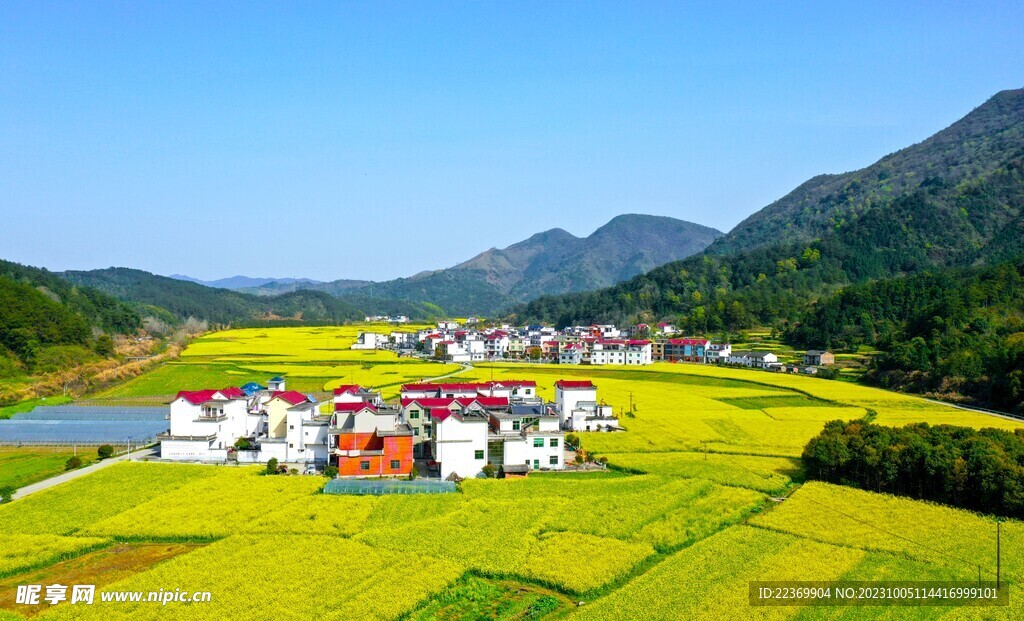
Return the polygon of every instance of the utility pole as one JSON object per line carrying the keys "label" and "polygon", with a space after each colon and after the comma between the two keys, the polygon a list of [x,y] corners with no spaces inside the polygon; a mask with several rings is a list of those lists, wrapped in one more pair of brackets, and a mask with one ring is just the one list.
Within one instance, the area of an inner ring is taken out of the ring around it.
{"label": "utility pole", "polygon": [[1001,577],[1001,521],[997,521],[997,567],[996,584],[997,592],[1000,587]]}

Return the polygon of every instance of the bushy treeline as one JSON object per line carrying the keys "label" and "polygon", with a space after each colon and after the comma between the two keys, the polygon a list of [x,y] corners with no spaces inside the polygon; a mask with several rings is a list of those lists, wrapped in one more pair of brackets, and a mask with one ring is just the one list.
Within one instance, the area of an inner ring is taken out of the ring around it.
{"label": "bushy treeline", "polygon": [[884,387],[934,393],[951,398],[963,397],[1009,411],[1024,411],[1024,293],[1024,261],[979,268],[945,270],[902,278],[887,279],[849,287],[816,305],[785,335],[792,344],[852,349],[862,344],[878,348],[885,352],[876,358],[866,380]]}
{"label": "bushy treeline", "polygon": [[803,452],[803,462],[809,478],[871,490],[924,499],[982,512],[1024,519],[1024,428],[1013,432],[989,428],[980,430],[948,425],[931,426],[924,422],[899,428],[877,425],[864,420],[845,421],[837,420],[828,423],[820,434],[810,440]]}

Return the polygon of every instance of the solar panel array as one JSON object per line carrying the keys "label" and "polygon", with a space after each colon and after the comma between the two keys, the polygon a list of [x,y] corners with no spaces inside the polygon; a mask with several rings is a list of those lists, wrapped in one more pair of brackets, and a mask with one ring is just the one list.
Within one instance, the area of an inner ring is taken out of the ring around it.
{"label": "solar panel array", "polygon": [[0,420],[0,444],[111,444],[136,443],[141,444],[154,442],[157,435],[168,430],[169,407],[50,406],[40,406],[29,412],[16,414],[9,420]]}

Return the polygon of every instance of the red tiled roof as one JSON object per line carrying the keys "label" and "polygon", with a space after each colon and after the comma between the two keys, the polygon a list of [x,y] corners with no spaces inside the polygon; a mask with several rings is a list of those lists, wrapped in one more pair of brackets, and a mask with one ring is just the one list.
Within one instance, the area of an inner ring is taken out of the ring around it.
{"label": "red tiled roof", "polygon": [[674,345],[706,345],[710,342],[706,339],[684,338],[679,339],[669,339],[668,342]]}
{"label": "red tiled roof", "polygon": [[457,400],[456,399],[448,398],[426,397],[424,398],[405,398],[401,399],[401,404],[403,408],[415,403],[425,408],[429,409],[441,407],[447,407]]}
{"label": "red tiled roof", "polygon": [[335,412],[357,412],[364,409],[368,409],[374,412],[377,412],[377,408],[372,404],[364,402],[357,402],[353,403],[335,403],[334,408]]}
{"label": "red tiled roof", "polygon": [[643,346],[648,344],[652,341],[646,340],[631,340],[627,343],[632,346]]}
{"label": "red tiled roof", "polygon": [[436,392],[439,388],[439,384],[429,383],[416,383],[414,384],[406,384],[401,386],[401,392]]}
{"label": "red tiled roof", "polygon": [[496,386],[513,387],[536,387],[536,381],[530,380],[501,380],[492,382],[488,386],[492,385]]}
{"label": "red tiled roof", "polygon": [[485,383],[453,383],[449,384],[440,384],[438,386],[442,392],[447,391],[475,391],[481,388],[487,388],[490,386]]}
{"label": "red tiled roof", "polygon": [[272,399],[279,398],[293,405],[298,405],[308,401],[307,396],[297,391],[291,390],[287,391],[279,391],[272,393]]}
{"label": "red tiled roof", "polygon": [[555,385],[560,388],[565,389],[586,389],[597,388],[590,380],[582,381],[578,381],[558,380]]}
{"label": "red tiled roof", "polygon": [[341,385],[334,389],[333,394],[337,395],[348,394],[354,394],[359,392],[363,389],[358,385]]}
{"label": "red tiled roof", "polygon": [[431,418],[439,422],[443,421],[453,414],[453,412],[445,408],[432,408],[430,411]]}
{"label": "red tiled roof", "polygon": [[234,387],[227,388],[218,390],[214,389],[205,389],[197,391],[179,391],[175,398],[184,398],[194,405],[199,405],[213,400],[214,396],[218,394],[229,399],[245,398],[245,394],[241,389]]}

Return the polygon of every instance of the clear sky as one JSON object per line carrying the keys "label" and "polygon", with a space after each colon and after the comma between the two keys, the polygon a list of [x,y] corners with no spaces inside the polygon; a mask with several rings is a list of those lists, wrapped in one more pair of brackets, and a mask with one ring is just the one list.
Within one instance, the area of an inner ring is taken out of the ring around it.
{"label": "clear sky", "polygon": [[945,127],[1000,90],[1024,87],[1024,9],[1020,2],[857,2],[845,9],[818,2],[685,3],[623,2],[138,2],[4,0],[0,10],[0,258],[61,270],[122,266],[208,278],[234,275],[385,279],[448,266],[555,226],[585,236],[619,213],[669,215],[726,230],[815,174],[857,169]]}

